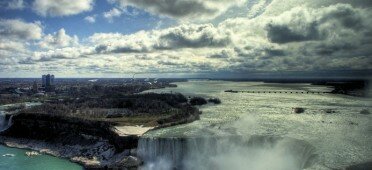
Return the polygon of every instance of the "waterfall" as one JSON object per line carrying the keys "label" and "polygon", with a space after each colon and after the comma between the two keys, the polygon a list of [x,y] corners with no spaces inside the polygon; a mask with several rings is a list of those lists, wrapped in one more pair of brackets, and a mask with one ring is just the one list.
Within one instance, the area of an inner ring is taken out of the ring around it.
{"label": "waterfall", "polygon": [[13,115],[10,115],[7,125],[7,128],[9,128],[12,124],[13,123],[12,120],[13,119]]}
{"label": "waterfall", "polygon": [[9,119],[7,119],[6,113],[5,115],[3,111],[0,111],[0,132],[5,130],[9,128],[12,124],[12,121],[13,115],[10,115]]}
{"label": "waterfall", "polygon": [[0,132],[2,130],[5,123],[5,116],[1,110],[0,112]]}
{"label": "waterfall", "polygon": [[307,142],[295,139],[267,136],[254,136],[248,137],[232,136],[230,137],[212,137],[190,138],[140,138],[138,148],[138,156],[144,160],[145,164],[141,169],[203,169],[207,170],[212,169],[248,169],[257,170],[268,169],[291,170],[303,169],[311,166],[317,158],[316,149]]}

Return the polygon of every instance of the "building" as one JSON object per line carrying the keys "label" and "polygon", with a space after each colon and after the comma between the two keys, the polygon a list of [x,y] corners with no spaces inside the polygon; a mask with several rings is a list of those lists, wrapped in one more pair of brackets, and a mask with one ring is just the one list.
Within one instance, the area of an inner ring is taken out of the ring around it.
{"label": "building", "polygon": [[42,75],[42,87],[45,87],[46,85],[46,75]]}
{"label": "building", "polygon": [[34,81],[32,88],[33,93],[38,93],[38,86],[36,81]]}
{"label": "building", "polygon": [[43,88],[44,86],[46,92],[53,92],[54,90],[54,75],[48,74],[46,75],[42,75],[42,80]]}
{"label": "building", "polygon": [[54,75],[51,75],[50,80],[50,84],[54,86]]}
{"label": "building", "polygon": [[46,87],[47,87],[51,86],[51,76],[52,75],[48,74],[46,76]]}

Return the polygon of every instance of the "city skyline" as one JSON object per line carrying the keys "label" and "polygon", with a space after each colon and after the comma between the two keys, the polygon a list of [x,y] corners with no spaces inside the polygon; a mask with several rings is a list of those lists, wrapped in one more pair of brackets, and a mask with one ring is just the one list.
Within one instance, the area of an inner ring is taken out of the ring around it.
{"label": "city skyline", "polygon": [[156,0],[152,1],[142,0],[77,0],[73,1],[33,0],[0,1],[0,78],[19,77],[38,77],[43,74],[50,73],[62,78],[75,77],[97,77],[130,78],[135,73],[140,77],[186,77],[211,78],[292,77],[366,77],[372,73],[372,21],[371,2],[360,0],[351,1],[343,0],[316,0],[312,1],[300,0],[203,0]]}

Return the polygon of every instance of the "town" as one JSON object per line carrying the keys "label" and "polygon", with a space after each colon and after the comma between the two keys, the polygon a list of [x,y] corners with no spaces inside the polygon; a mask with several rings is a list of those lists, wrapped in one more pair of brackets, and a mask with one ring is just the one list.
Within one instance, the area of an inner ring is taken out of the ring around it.
{"label": "town", "polygon": [[186,81],[183,79],[177,79],[137,78],[139,79],[131,78],[119,79],[111,78],[92,79],[84,78],[61,78],[57,79],[54,75],[48,74],[42,75],[41,79],[28,78],[10,79],[5,78],[1,80],[0,89],[0,104],[6,104],[30,101],[38,102],[36,101],[44,102],[69,99],[75,96],[75,98],[85,96],[89,94],[93,96],[98,94],[92,94],[95,92],[104,93],[108,95],[119,91],[123,94],[132,94],[141,92],[146,90],[170,87],[176,87],[176,85],[170,83],[176,81]]}

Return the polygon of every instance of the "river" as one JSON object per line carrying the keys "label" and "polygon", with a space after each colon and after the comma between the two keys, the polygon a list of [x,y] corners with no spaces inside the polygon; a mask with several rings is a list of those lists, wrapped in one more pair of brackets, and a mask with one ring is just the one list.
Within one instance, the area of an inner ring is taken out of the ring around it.
{"label": "river", "polygon": [[[359,163],[370,162],[372,158],[372,114],[359,114],[363,110],[372,110],[372,102],[371,98],[365,98],[334,94],[268,93],[263,94],[241,93],[226,93],[225,90],[276,91],[308,91],[325,92],[330,91],[331,87],[308,85],[310,84],[268,84],[256,82],[202,81],[177,82],[178,87],[152,90],[146,92],[180,92],[188,96],[201,95],[205,97],[217,97],[221,99],[222,103],[218,105],[209,104],[199,108],[203,111],[200,120],[191,123],[157,130],[146,133],[139,141],[138,153],[145,161],[145,165],[140,169],[156,169],[167,170],[176,167],[184,169],[214,169],[219,170],[228,169],[243,170],[247,169],[254,170],[274,169],[279,170],[318,169],[327,169],[340,168]],[[0,146],[0,169],[82,169],[78,165],[65,160],[46,155],[31,157],[24,156],[27,150],[11,148]],[[292,107],[304,107],[306,112],[299,114],[293,113]]]}
{"label": "river", "polygon": [[[67,160],[44,154],[39,155],[30,157],[26,155],[26,152],[31,150],[25,149],[12,148],[0,145],[0,169],[19,170],[77,170],[81,170],[82,168],[81,166],[75,163],[71,162]],[[0,106],[0,121],[1,119],[0,126],[2,128],[6,128],[8,125],[8,121],[4,120],[6,116],[3,116],[5,108],[14,106],[20,104],[12,104],[8,105],[4,105]],[[27,107],[32,107],[41,103],[30,103],[28,102],[23,104]]]}
{"label": "river", "polygon": [[[185,169],[250,169],[254,170],[273,169],[293,170],[298,169],[325,169],[340,168],[354,164],[372,161],[372,115],[359,114],[363,110],[372,110],[370,98],[365,98],[334,94],[270,93],[226,93],[225,90],[276,91],[298,91],[329,92],[333,88],[306,84],[269,84],[258,82],[201,81],[177,82],[178,88],[155,89],[146,92],[180,92],[188,96],[199,95],[207,97],[219,97],[223,103],[219,105],[209,104],[200,108],[203,112],[201,119],[192,123],[156,130],[146,134],[139,142],[138,154],[147,162],[143,169],[171,169],[176,166]],[[293,113],[292,107],[304,107],[306,112],[299,114]]]}

